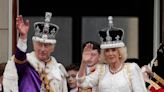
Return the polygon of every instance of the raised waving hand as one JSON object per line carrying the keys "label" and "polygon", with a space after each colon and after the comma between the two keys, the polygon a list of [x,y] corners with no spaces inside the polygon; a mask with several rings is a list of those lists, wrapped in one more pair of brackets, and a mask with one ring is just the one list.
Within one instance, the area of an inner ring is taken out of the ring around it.
{"label": "raised waving hand", "polygon": [[27,35],[29,30],[29,20],[24,21],[22,15],[18,15],[20,16],[17,16],[16,21],[16,26],[20,34],[20,38],[23,39],[27,39]]}
{"label": "raised waving hand", "polygon": [[82,61],[86,63],[91,60],[92,56],[93,45],[89,43],[84,47],[82,55]]}

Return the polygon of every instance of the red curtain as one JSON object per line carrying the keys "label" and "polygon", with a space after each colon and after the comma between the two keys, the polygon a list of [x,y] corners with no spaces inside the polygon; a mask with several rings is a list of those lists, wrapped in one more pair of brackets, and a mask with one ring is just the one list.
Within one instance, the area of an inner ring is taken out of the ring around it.
{"label": "red curtain", "polygon": [[12,2],[13,6],[12,10],[13,8],[12,13],[12,53],[14,53],[16,49],[17,37],[16,23],[17,11],[17,0],[13,0],[13,4]]}
{"label": "red curtain", "polygon": [[164,0],[162,0],[162,42],[164,45]]}

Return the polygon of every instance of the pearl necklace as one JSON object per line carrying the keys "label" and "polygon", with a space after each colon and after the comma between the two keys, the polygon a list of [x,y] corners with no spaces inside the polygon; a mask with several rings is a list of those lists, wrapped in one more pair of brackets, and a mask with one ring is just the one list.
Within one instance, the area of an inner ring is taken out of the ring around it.
{"label": "pearl necklace", "polygon": [[109,71],[113,74],[115,74],[121,70],[123,66],[123,65],[122,63],[118,69],[114,71],[110,68],[109,67]]}

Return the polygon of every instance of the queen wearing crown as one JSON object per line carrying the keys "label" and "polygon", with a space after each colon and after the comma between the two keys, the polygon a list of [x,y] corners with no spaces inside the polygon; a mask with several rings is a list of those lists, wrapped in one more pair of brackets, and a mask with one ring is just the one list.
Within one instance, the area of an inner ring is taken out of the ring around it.
{"label": "queen wearing crown", "polygon": [[87,44],[84,49],[83,52],[82,57],[82,61],[80,69],[78,74],[76,77],[78,82],[78,86],[82,87],[87,89],[88,88],[92,87],[97,86],[97,92],[147,92],[146,88],[141,71],[141,70],[137,64],[135,63],[125,63],[125,61],[127,58],[127,50],[125,45],[123,41],[123,37],[124,33],[123,29],[115,27],[114,28],[112,18],[110,15],[109,20],[109,27],[103,29],[99,31],[99,34],[101,42],[101,55],[102,53],[101,60],[105,63],[99,64],[98,64],[95,71],[89,75],[85,75],[85,67],[88,61],[90,61],[91,57],[91,50],[93,49],[93,45],[91,44]]}
{"label": "queen wearing crown", "polygon": [[45,21],[43,22],[38,22],[34,23],[34,27],[35,33],[33,37],[32,36],[34,50],[30,53],[27,53],[27,36],[29,29],[29,21],[24,22],[22,16],[17,16],[16,21],[17,28],[20,34],[20,36],[18,40],[17,47],[15,54],[8,62],[5,69],[3,83],[4,88],[4,92],[67,92],[67,85],[66,81],[67,73],[63,65],[57,62],[57,61],[51,54],[54,50],[54,49],[56,42],[55,36],[59,28],[57,25],[50,23],[50,18],[51,20],[52,13],[48,12],[46,12]]}

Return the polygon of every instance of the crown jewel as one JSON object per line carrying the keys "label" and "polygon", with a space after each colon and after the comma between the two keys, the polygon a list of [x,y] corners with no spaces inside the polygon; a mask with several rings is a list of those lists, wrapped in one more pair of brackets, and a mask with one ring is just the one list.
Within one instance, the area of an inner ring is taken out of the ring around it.
{"label": "crown jewel", "polygon": [[112,16],[109,16],[108,18],[109,24],[110,25],[106,28],[100,30],[99,32],[100,40],[102,44],[101,43],[101,48],[111,48],[120,47],[124,46],[124,44],[122,40],[123,40],[123,36],[124,32],[123,29],[114,27],[113,24],[113,20]]}
{"label": "crown jewel", "polygon": [[35,34],[33,38],[35,40],[39,39],[41,42],[43,40],[45,42],[56,43],[55,36],[57,32],[59,29],[60,28],[56,25],[51,23],[50,22],[52,15],[52,13],[50,12],[46,12],[45,17],[45,22],[38,22],[34,23]]}

